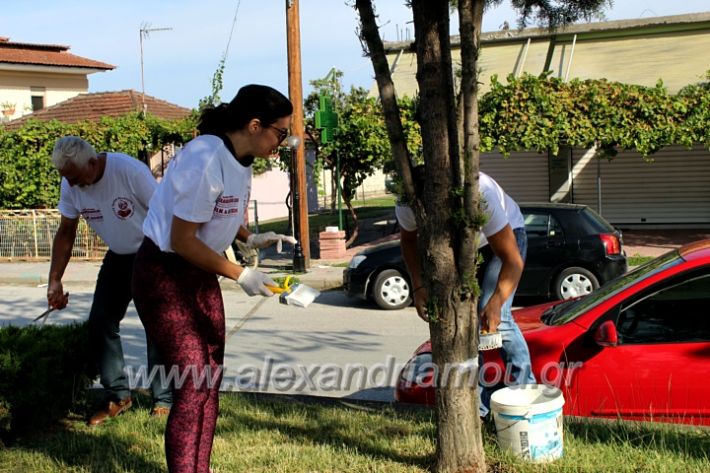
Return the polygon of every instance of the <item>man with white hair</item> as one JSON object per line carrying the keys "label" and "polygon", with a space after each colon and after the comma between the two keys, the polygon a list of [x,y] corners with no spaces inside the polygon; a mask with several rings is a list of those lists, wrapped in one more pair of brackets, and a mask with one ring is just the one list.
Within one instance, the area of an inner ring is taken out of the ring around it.
{"label": "man with white hair", "polygon": [[[53,243],[47,295],[49,306],[55,309],[63,309],[68,304],[68,296],[63,290],[62,277],[70,259],[80,215],[109,247],[98,275],[89,320],[90,343],[93,357],[96,361],[101,383],[107,394],[106,404],[88,420],[89,425],[97,425],[124,412],[131,407],[132,403],[119,331],[119,325],[132,298],[131,285],[134,257],[143,239],[142,225],[148,210],[149,203],[157,184],[148,167],[133,157],[119,153],[97,153],[89,143],[78,137],[66,136],[56,142],[52,156],[53,164],[62,176],[59,206],[61,221]],[[152,378],[151,387],[154,406],[151,415],[168,415],[172,402],[172,390],[159,375]],[[148,373],[154,373],[153,367],[160,365],[157,350],[148,338]]]}

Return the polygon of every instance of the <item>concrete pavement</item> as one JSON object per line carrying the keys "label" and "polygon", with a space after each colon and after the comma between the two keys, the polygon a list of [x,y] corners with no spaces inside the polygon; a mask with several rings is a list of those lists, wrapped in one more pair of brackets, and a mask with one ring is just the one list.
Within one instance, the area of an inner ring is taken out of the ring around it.
{"label": "concrete pavement", "polygon": [[634,255],[657,257],[673,249],[698,240],[710,239],[710,229],[645,229],[623,230],[623,236],[624,246],[627,256],[636,256]]}

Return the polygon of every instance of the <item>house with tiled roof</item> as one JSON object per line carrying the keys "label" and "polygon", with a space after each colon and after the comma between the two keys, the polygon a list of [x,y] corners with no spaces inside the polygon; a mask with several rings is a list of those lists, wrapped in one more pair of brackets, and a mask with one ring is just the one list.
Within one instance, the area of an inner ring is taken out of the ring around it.
{"label": "house with tiled roof", "polygon": [[[168,120],[175,120],[185,118],[191,113],[190,109],[131,90],[109,92],[83,93],[56,104],[5,123],[0,126],[10,130],[15,130],[31,119],[46,121],[56,120],[66,123],[74,123],[82,121],[98,121],[103,117],[118,117],[133,112],[139,112],[144,111],[154,116]],[[163,175],[166,165],[175,153],[174,145],[169,145],[148,158],[147,163],[156,177]]]}
{"label": "house with tiled roof", "polygon": [[115,68],[113,65],[72,54],[69,46],[12,42],[9,38],[0,36],[0,113],[0,119],[10,120],[31,112],[35,112],[88,91],[88,76],[93,73],[109,71]]}
{"label": "house with tiled roof", "polygon": [[18,128],[29,119],[36,119],[42,121],[56,120],[67,123],[73,123],[85,120],[92,121],[97,121],[102,117],[117,117],[132,112],[139,112],[144,111],[154,116],[169,120],[183,119],[191,113],[190,109],[132,90],[89,93],[83,93],[51,106],[47,107],[6,123],[5,127],[9,129]]}

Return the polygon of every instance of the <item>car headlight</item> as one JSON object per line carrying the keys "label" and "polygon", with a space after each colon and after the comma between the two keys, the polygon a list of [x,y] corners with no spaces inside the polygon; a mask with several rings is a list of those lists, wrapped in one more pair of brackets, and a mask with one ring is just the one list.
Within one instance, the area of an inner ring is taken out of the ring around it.
{"label": "car headlight", "polygon": [[366,259],[366,255],[355,255],[351,260],[348,266],[349,269],[353,269],[357,267]]}

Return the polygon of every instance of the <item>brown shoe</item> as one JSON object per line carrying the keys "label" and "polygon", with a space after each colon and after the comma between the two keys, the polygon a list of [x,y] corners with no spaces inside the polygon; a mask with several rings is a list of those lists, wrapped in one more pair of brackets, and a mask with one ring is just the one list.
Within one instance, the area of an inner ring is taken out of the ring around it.
{"label": "brown shoe", "polygon": [[170,411],[170,407],[162,406],[154,406],[151,412],[150,416],[153,417],[166,417],[169,415]]}
{"label": "brown shoe", "polygon": [[88,424],[90,426],[96,426],[111,418],[114,418],[126,411],[132,406],[132,400],[130,396],[117,402],[109,401],[106,408],[97,412],[89,419]]}

